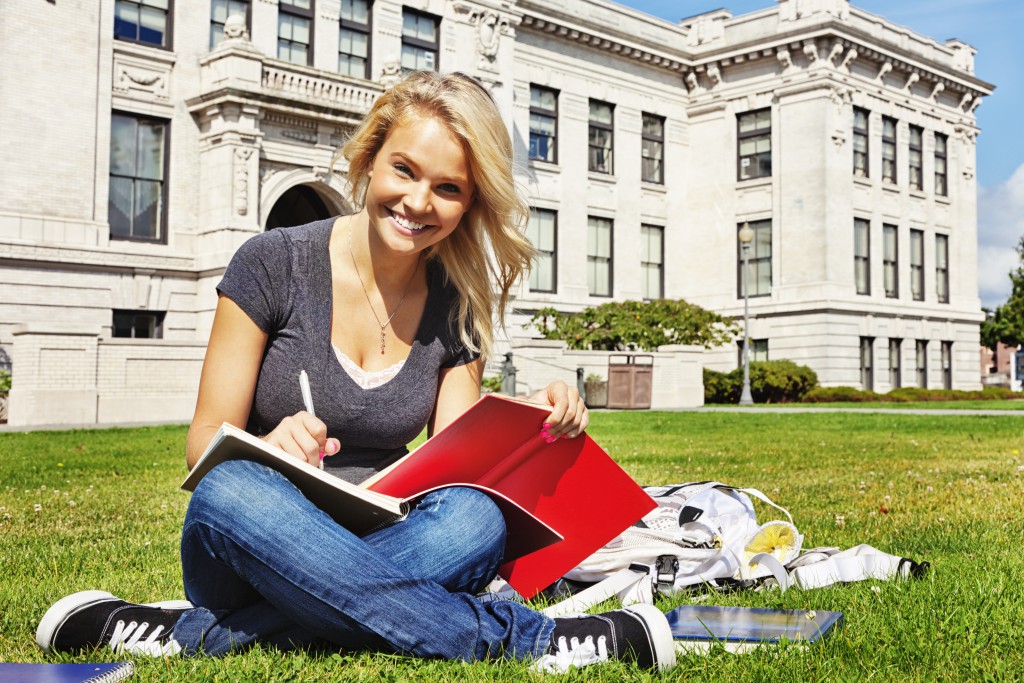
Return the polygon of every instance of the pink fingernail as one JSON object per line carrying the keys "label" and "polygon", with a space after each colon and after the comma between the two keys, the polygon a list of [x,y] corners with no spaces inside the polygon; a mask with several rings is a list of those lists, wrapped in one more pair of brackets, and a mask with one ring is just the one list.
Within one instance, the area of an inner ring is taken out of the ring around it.
{"label": "pink fingernail", "polygon": [[541,431],[541,436],[546,439],[550,438],[551,436],[547,429],[545,429]]}
{"label": "pink fingernail", "polygon": [[556,441],[558,437],[550,436],[549,437],[545,439],[547,444],[548,443],[552,443]]}
{"label": "pink fingernail", "polygon": [[324,459],[326,454],[324,450],[321,450],[319,453],[319,457],[321,461]]}
{"label": "pink fingernail", "polygon": [[545,423],[544,422],[543,427],[545,430],[550,428],[554,425],[551,423]]}

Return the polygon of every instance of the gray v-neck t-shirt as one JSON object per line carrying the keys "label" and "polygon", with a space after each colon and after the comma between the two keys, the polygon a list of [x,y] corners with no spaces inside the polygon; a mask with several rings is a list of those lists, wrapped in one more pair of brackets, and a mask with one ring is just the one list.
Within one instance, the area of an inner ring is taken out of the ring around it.
{"label": "gray v-neck t-shirt", "polygon": [[317,417],[327,424],[328,436],[340,439],[341,452],[324,460],[326,471],[356,483],[389,465],[407,452],[406,445],[423,430],[435,406],[440,370],[468,363],[480,356],[464,347],[449,320],[459,298],[438,262],[427,262],[428,295],[425,309],[408,358],[398,374],[384,384],[367,390],[360,387],[339,363],[331,344],[333,286],[329,242],[335,218],[292,228],[275,229],[249,239],[237,250],[216,290],[233,301],[268,335],[246,431],[261,437],[274,429],[283,419],[304,409],[298,378],[301,370],[307,370]]}

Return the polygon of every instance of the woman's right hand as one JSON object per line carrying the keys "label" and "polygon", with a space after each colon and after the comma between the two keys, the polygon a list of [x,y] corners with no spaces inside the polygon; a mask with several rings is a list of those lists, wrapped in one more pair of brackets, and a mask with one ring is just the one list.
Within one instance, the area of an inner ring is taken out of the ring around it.
{"label": "woman's right hand", "polygon": [[340,442],[335,438],[327,438],[327,426],[319,419],[305,410],[283,419],[273,431],[263,437],[263,440],[282,449],[289,454],[315,467],[319,467],[324,456],[336,454],[340,449]]}

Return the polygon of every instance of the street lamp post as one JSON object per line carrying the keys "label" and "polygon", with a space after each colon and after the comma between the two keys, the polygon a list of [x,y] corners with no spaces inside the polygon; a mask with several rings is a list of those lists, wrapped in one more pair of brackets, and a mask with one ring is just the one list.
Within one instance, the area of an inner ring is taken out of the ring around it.
{"label": "street lamp post", "polygon": [[750,389],[749,368],[749,355],[750,351],[748,286],[749,274],[748,270],[750,245],[754,237],[754,232],[746,221],[739,232],[738,237],[741,247],[743,259],[743,272],[742,276],[744,307],[744,321],[743,364],[743,382],[739,405],[743,406],[754,405]]}

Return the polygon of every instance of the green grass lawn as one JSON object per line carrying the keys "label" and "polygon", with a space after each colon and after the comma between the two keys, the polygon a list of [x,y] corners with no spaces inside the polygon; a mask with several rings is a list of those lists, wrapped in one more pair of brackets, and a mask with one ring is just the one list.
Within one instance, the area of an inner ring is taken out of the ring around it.
{"label": "green grass lawn", "polygon": [[[812,648],[764,648],[747,656],[718,652],[683,657],[665,680],[955,680],[1014,679],[1024,667],[1019,631],[1024,619],[1024,460],[1024,416],[948,416],[889,413],[765,413],[754,410],[735,413],[595,413],[591,433],[641,483],[652,484],[713,479],[760,489],[791,511],[808,547],[867,543],[886,551],[932,563],[926,579],[912,582],[867,582],[804,592],[751,591],[710,597],[717,604],[840,610],[846,615],[845,627],[826,643]],[[80,590],[99,587],[139,602],[183,597],[177,551],[180,525],[189,496],[176,488],[184,476],[183,426],[144,429],[0,434],[0,661],[50,661],[34,646],[34,630],[45,609],[60,596]],[[459,664],[379,655],[319,655],[259,649],[219,659],[137,660],[136,681],[362,680],[507,681],[540,678],[518,663]],[[614,664],[576,673],[573,680],[648,680],[656,677]],[[65,657],[68,662],[109,659],[109,653]],[[771,507],[757,506],[763,522],[776,517]],[[658,604],[665,609],[684,601],[679,598]]]}

